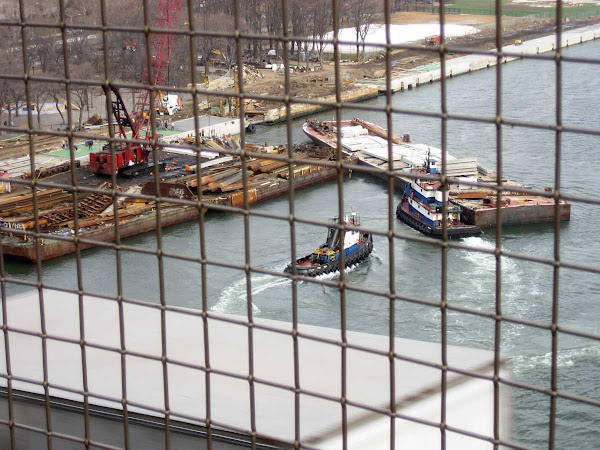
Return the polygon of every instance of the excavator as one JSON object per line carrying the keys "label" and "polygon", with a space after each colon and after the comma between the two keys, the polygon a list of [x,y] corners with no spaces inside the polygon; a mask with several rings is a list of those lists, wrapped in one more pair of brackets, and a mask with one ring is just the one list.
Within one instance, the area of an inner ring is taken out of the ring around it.
{"label": "excavator", "polygon": [[[148,142],[143,144],[131,142],[114,144],[114,162],[108,143],[101,151],[90,153],[90,170],[97,175],[112,175],[113,169],[121,175],[134,175],[143,171],[144,166],[148,166],[150,147],[149,141],[154,137],[161,137],[152,135],[150,125],[151,109],[162,103],[162,95],[158,91],[154,97],[154,104],[150,105],[150,91],[146,89],[139,89],[136,93],[136,100],[132,115],[128,112],[118,88],[111,85],[107,95],[114,95],[117,99],[111,101],[113,115],[119,130],[118,138]],[[151,33],[150,42],[152,58],[152,75],[155,86],[164,86],[166,81],[167,73],[175,35],[167,33]],[[183,0],[159,0],[152,28],[166,31],[175,30],[178,26]],[[149,85],[150,73],[148,61],[146,62],[142,78],[142,84]]]}

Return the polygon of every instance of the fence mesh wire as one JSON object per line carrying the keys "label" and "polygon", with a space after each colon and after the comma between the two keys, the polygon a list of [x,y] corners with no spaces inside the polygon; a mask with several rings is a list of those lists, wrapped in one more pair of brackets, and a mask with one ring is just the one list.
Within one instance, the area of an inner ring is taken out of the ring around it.
{"label": "fence mesh wire", "polygon": [[[102,89],[106,99],[106,120],[111,121],[111,88],[149,91],[151,105],[157,96],[167,93],[187,94],[192,97],[195,134],[193,142],[169,145],[197,152],[197,186],[202,186],[201,152],[204,148],[198,120],[202,98],[239,98],[240,149],[226,149],[222,153],[241,159],[243,198],[242,206],[221,206],[205,201],[201,188],[194,200],[118,192],[115,170],[110,177],[115,218],[113,242],[99,242],[81,235],[76,197],[81,193],[107,193],[81,184],[73,170],[69,183],[12,178],[13,186],[28,186],[33,194],[34,228],[12,232],[35,241],[37,281],[32,282],[7,274],[4,255],[0,255],[4,341],[6,360],[6,393],[9,419],[0,421],[9,431],[11,449],[20,447],[20,429],[45,436],[47,448],[60,447],[60,440],[68,440],[89,448],[115,448],[96,440],[90,435],[90,404],[103,399],[120,405],[124,448],[131,447],[129,407],[137,407],[164,416],[163,429],[165,447],[169,449],[172,421],[192,421],[201,424],[208,448],[212,448],[214,428],[233,430],[245,435],[253,448],[265,444],[256,420],[256,386],[268,386],[294,394],[295,440],[276,445],[311,448],[300,436],[301,397],[310,396],[340,405],[343,448],[348,447],[348,407],[363,409],[390,418],[389,435],[392,449],[396,445],[395,424],[398,420],[415,422],[431,428],[431,433],[441,433],[441,447],[445,449],[447,433],[458,433],[497,447],[527,448],[502,434],[500,390],[503,386],[547,396],[549,406],[547,419],[541,418],[548,430],[548,447],[555,447],[557,403],[563,399],[599,408],[600,400],[558,390],[558,337],[567,335],[599,341],[600,335],[559,324],[559,276],[566,269],[599,275],[600,267],[560,259],[560,200],[599,206],[597,197],[567,194],[561,190],[561,143],[565,134],[600,135],[599,129],[563,125],[562,112],[562,75],[564,63],[600,64],[600,59],[562,55],[563,1],[555,4],[556,51],[547,54],[525,55],[503,51],[503,5],[497,0],[495,8],[495,47],[501,50],[458,47],[444,41],[446,17],[444,2],[435,8],[440,25],[441,45],[393,44],[390,35],[391,1],[384,1],[380,16],[387,29],[385,44],[367,44],[385,58],[385,107],[342,101],[341,47],[354,42],[292,35],[289,26],[281,26],[282,34],[248,32],[241,11],[245,0],[232,0],[233,23],[218,31],[207,31],[192,12],[199,6],[190,0],[184,4],[181,27],[167,32],[186,44],[190,70],[188,87],[153,84],[153,64],[149,64],[149,84],[139,83],[135,74],[128,80],[113,74],[112,37],[131,32],[138,36],[138,53],[147,61],[153,61],[151,35],[166,32],[151,28],[155,2],[142,0],[143,26],[117,25],[113,4],[100,0],[86,22],[68,16],[66,0],[58,0],[55,18],[38,23],[28,14],[33,5],[19,0],[17,16],[0,21],[0,28],[17,36],[4,51],[3,60],[19,60],[14,66],[2,65],[0,80],[23,84],[28,125],[22,132],[28,137],[31,174],[36,174],[36,143],[47,136],[64,138],[72,166],[76,165],[75,140],[93,139],[107,143],[114,160],[115,145],[132,141],[119,137],[110,126],[108,137],[79,130],[71,107],[66,108],[66,131],[36,128],[33,110],[40,89],[59,90],[69,106],[77,103],[77,90],[82,87]],[[442,183],[444,196],[442,214],[447,217],[447,188],[452,180],[446,176],[448,125],[450,121],[494,126],[496,131],[496,202],[500,206],[506,191],[533,194],[556,200],[552,259],[503,249],[502,209],[497,209],[494,249],[486,249],[448,240],[447,220],[443,220],[443,240],[434,240],[408,233],[397,225],[392,142],[388,146],[388,165],[374,169],[343,160],[340,125],[338,129],[335,156],[331,161],[305,161],[294,154],[292,106],[296,104],[319,105],[333,110],[336,122],[341,123],[343,111],[385,113],[388,133],[394,134],[393,116],[402,114],[440,121],[442,157],[441,173],[430,177]],[[269,157],[286,163],[291,174],[300,163],[336,169],[337,215],[344,218],[344,175],[346,171],[387,176],[387,229],[381,230],[342,223],[335,225],[342,233],[358,228],[388,243],[389,288],[378,290],[347,282],[347,275],[341,270],[338,280],[301,277],[294,263],[291,275],[252,264],[250,226],[253,220],[272,220],[289,235],[291,261],[297,261],[297,224],[328,228],[329,222],[302,217],[295,207],[294,177],[289,177],[288,212],[280,215],[250,208],[247,165],[251,158],[264,156],[246,147],[245,101],[278,101],[285,109],[287,153]],[[238,89],[223,92],[209,91],[202,87],[203,78],[196,68],[199,39],[228,39],[235,50],[237,68],[243,65],[244,43],[255,42],[281,45],[284,68],[284,95],[257,95],[246,92],[243,70],[236,73]],[[552,124],[509,119],[503,115],[503,59],[512,56],[556,63],[556,118]],[[555,136],[554,158],[555,176],[552,191],[507,187],[503,181],[503,130],[509,127],[551,131]],[[491,55],[496,58],[496,113],[490,117],[449,113],[447,97],[447,54]],[[400,108],[392,102],[392,52],[404,48],[438,56],[441,65],[440,112]],[[505,315],[502,305],[502,265],[512,259],[549,267],[554,272],[550,322]],[[534,328],[551,340],[551,371],[548,385],[532,385],[502,376],[501,331],[505,323]],[[495,257],[495,309],[492,313],[448,302],[448,253],[454,248]],[[490,382],[494,391],[494,434],[482,435],[448,425],[446,416],[448,377],[451,372]],[[484,375],[448,365],[448,313],[470,315],[494,324],[492,375]],[[321,43],[333,46],[335,102],[295,96],[290,73],[290,44],[300,41]],[[437,364],[398,353],[395,348],[397,305],[406,302],[439,311],[441,357]],[[407,361],[439,370],[440,421],[429,421],[397,411],[395,370],[397,361]],[[413,297],[397,290],[398,269],[394,257],[400,242],[418,242],[440,251],[440,298]],[[347,394],[347,353],[351,349],[389,358],[389,405],[383,409],[352,401]],[[347,341],[347,292],[388,300],[389,351],[378,351]],[[300,282],[325,286],[339,291],[340,339],[331,340],[299,330],[299,288]],[[338,348],[341,356],[341,396],[326,395],[304,388],[299,377],[299,341],[310,340]],[[285,331],[254,322],[252,275],[269,275],[291,280],[291,331]],[[294,383],[290,385],[258,378],[254,370],[254,333],[262,329],[287,336],[293,343]],[[247,375],[242,376],[211,366],[209,328],[217,320],[246,328],[248,333],[247,355],[249,363]],[[251,396],[238,402],[249,402],[250,429],[239,429],[212,419],[210,379],[218,375],[247,381]],[[204,364],[194,365],[172,358],[167,352],[166,314],[170,312],[201,317],[204,325]],[[209,236],[205,231],[205,215],[208,211],[243,217],[243,264],[208,258],[206,249]],[[244,320],[211,312],[208,288],[211,282],[206,272],[212,266],[245,274],[247,314]],[[128,399],[126,377],[127,355],[161,362],[163,368],[164,406],[160,410]],[[130,303],[160,311],[162,351],[160,357],[133,351],[126,346],[123,307]],[[156,248],[140,248],[120,238],[119,202],[123,198],[156,201]],[[200,238],[200,254],[194,257],[180,254],[165,244],[161,210],[167,205],[189,206],[198,209],[197,227]],[[203,375],[206,385],[205,414],[194,418],[172,409],[169,399],[168,365],[187,367]],[[192,311],[166,303],[164,266],[168,260],[198,265],[201,276],[201,308]],[[160,302],[153,305],[124,295],[123,253],[156,258]],[[119,347],[86,340],[84,296],[100,298],[118,304],[121,338]],[[89,390],[86,355],[91,348],[121,355],[122,397],[106,398]],[[77,340],[47,332],[44,293],[51,290],[75,294],[79,300],[80,336]],[[38,192],[47,188],[59,188],[73,195],[73,235],[65,236],[41,231]],[[90,244],[115,252],[116,296],[85,289],[81,250]],[[48,342],[61,341],[81,347],[83,390],[51,383],[48,371]],[[70,289],[44,276],[41,242],[63,241],[75,244],[77,289]],[[13,327],[7,311],[8,285],[27,286],[38,290],[41,325],[40,333]],[[40,338],[42,347],[43,381],[17,376],[11,372],[10,338],[18,333]],[[52,388],[81,395],[84,437],[60,433],[51,419]],[[17,380],[44,387],[45,426],[40,428],[19,422],[13,412],[19,395],[11,386]],[[99,40],[97,77],[81,78],[73,47],[76,37],[94,33]],[[31,38],[42,29],[60,48],[56,73],[51,76],[39,71],[41,42]],[[162,149],[157,139],[151,139],[156,192],[160,192],[161,175],[158,166]],[[330,1],[332,36],[339,35],[341,0]],[[280,1],[281,23],[287,25],[296,2]],[[150,108],[150,133],[158,137],[155,110]],[[0,125],[4,132],[14,131],[9,125]]]}

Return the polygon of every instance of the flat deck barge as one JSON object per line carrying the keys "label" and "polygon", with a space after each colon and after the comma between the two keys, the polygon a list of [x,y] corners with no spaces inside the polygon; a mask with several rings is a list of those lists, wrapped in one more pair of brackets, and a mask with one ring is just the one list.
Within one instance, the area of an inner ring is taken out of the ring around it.
{"label": "flat deck barge", "polygon": [[[422,144],[413,143],[407,134],[400,136],[395,135],[389,136],[387,131],[377,125],[357,119],[341,121],[342,151],[345,156],[355,158],[359,165],[382,169],[380,173],[368,172],[387,181],[385,171],[389,170],[388,153],[388,138],[393,142],[393,161],[394,183],[401,193],[411,181],[405,175],[413,169],[424,165],[427,157],[441,162],[441,150]],[[478,186],[454,184],[450,186],[449,199],[462,208],[462,217],[465,222],[483,228],[495,227],[496,223],[496,191],[491,188],[497,181],[496,175],[478,165],[476,158],[459,160],[448,154],[447,159],[447,175],[454,177],[463,177],[471,183],[477,183]],[[537,195],[524,195],[518,192],[507,191],[502,194],[502,224],[506,226],[554,222],[555,202],[553,198]],[[337,144],[337,131],[334,122],[306,121],[303,126],[304,133],[317,145],[335,148]],[[570,221],[571,203],[560,200],[560,221]],[[523,189],[522,184],[508,180],[502,183],[507,188]]]}
{"label": "flat deck barge", "polygon": [[[96,177],[86,169],[77,169],[78,185],[87,186],[107,191],[106,195],[99,193],[83,194],[78,197],[78,217],[80,249],[85,249],[116,240],[116,228],[120,239],[157,229],[156,202],[128,197],[127,194],[155,195],[156,187],[153,174],[149,174],[130,180],[118,176],[119,202],[117,218],[120,224],[115,228],[114,202],[111,191],[110,177]],[[161,172],[160,197],[168,199],[160,204],[161,225],[166,226],[197,219],[199,214],[198,206],[169,203],[168,198],[196,201],[201,189],[203,203],[210,209],[210,204],[237,207],[244,205],[243,176],[241,162],[238,158],[220,155],[202,159],[202,177],[198,188],[198,176],[194,171],[195,156],[166,152],[161,161],[168,170]],[[259,202],[288,193],[292,176],[296,190],[333,179],[337,176],[337,168],[314,164],[335,158],[332,149],[304,146],[295,147],[295,156],[307,161],[303,164],[296,164],[291,175],[287,162],[268,158],[274,153],[266,153],[264,157],[247,160],[247,196],[250,204]],[[43,237],[39,238],[40,260],[46,260],[75,252],[73,194],[62,189],[37,189],[38,221]],[[0,196],[0,230],[2,234],[2,255],[32,261],[37,261],[36,240],[26,233],[35,229],[35,218],[33,214],[33,195],[26,190],[18,194]],[[70,171],[48,179],[64,184],[70,184]],[[287,148],[282,147],[272,150],[276,153],[287,153]]]}

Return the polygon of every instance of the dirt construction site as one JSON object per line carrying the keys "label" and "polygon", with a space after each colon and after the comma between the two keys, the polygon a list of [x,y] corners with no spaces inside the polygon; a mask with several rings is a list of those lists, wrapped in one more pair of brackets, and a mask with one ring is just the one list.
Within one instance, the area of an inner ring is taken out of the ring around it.
{"label": "dirt construction site", "polygon": [[[335,63],[326,60],[321,63],[308,63],[308,68],[317,67],[317,71],[293,73],[290,77],[290,93],[291,97],[315,98],[335,94]],[[363,62],[341,62],[340,69],[342,86],[358,81],[383,78],[385,74],[386,65],[384,53]],[[551,34],[555,31],[555,21],[550,19],[521,22],[516,25],[503,27],[503,45],[513,44],[516,39],[524,41]],[[284,74],[270,71],[261,71],[260,77],[245,78],[245,92],[257,95],[274,95],[283,96],[285,91]],[[399,49],[392,51],[392,61],[396,62],[392,70],[392,76],[409,69],[439,61],[439,53],[414,49]],[[455,48],[490,50],[496,48],[495,27],[486,27],[483,31],[473,34],[447,39],[447,44]],[[392,24],[439,23],[436,15],[425,13],[401,13],[394,16]],[[447,18],[448,23],[473,26],[481,24],[492,24],[495,20],[495,16],[450,15]],[[599,22],[600,18],[593,18],[588,20],[572,21],[564,27],[573,28]],[[282,106],[279,102],[262,101],[257,105],[265,109]],[[446,54],[448,59],[465,55],[462,53]]]}
{"label": "dirt construction site", "polygon": [[[292,98],[303,98],[312,99],[335,95],[335,65],[331,54],[325,54],[322,62],[300,62],[301,70],[294,70],[290,75],[290,89],[289,93]],[[474,33],[447,39],[446,43],[454,49],[494,49],[496,45],[495,26],[495,16],[481,16],[450,14],[446,17],[446,23],[477,28]],[[350,60],[357,55],[343,55],[340,63],[341,89],[352,90],[355,82],[384,78],[386,65],[384,52],[377,54],[371,53],[365,61],[358,62]],[[254,96],[283,96],[285,92],[285,73],[268,69],[256,69],[249,66],[244,72],[243,91]],[[552,34],[555,29],[555,21],[551,19],[520,21],[516,22],[507,18],[502,34],[503,40],[502,45],[512,44],[516,39],[524,41]],[[410,48],[392,50],[392,76],[398,75],[407,70],[439,61],[439,54],[435,51]],[[428,13],[404,12],[395,14],[391,21],[393,25],[439,24],[439,15]],[[0,141],[0,159],[23,156],[29,154],[29,142],[25,134],[21,138]],[[227,103],[227,99],[222,96],[205,96],[200,106],[200,114],[206,114],[210,108],[211,114],[235,115],[222,105]],[[251,118],[251,113],[259,115],[261,111],[282,107],[283,103],[266,99],[262,100],[246,100],[246,110]],[[49,151],[61,146],[65,138],[52,136],[39,136],[34,139],[35,152]],[[193,104],[190,94],[183,94],[183,109],[168,119],[174,121],[193,117]],[[600,16],[587,19],[572,21],[564,23],[564,29],[576,28],[600,22]],[[86,134],[108,135],[107,127],[93,130],[86,130]],[[234,92],[233,79],[230,83],[224,86],[221,91]],[[449,59],[465,55],[456,51],[445,56]],[[425,44],[416,40],[415,44]],[[296,61],[290,62],[295,67]]]}

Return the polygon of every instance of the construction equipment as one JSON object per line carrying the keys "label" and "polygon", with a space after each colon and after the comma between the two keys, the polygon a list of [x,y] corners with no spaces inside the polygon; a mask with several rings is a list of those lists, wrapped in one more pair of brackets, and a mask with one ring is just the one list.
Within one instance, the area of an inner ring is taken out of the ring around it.
{"label": "construction equipment", "polygon": [[[116,101],[112,101],[112,111],[119,129],[119,138],[126,139],[149,141],[145,144],[133,143],[115,144],[114,153],[114,169],[119,172],[137,164],[147,163],[150,150],[149,142],[153,138],[160,138],[159,135],[152,136],[150,124],[152,115],[150,111],[162,102],[162,96],[158,94],[154,95],[153,105],[150,104],[150,91],[145,89],[139,89],[136,93],[137,100],[131,116],[128,112],[118,89],[111,84],[110,88],[116,97]],[[160,86],[165,85],[175,35],[168,33],[150,33],[150,46],[152,61],[146,61],[142,78],[142,84]],[[176,29],[179,23],[183,0],[159,0],[152,29],[169,31]],[[113,172],[110,148],[106,145],[101,152],[90,153],[90,168],[93,173],[109,175]],[[151,75],[153,83],[149,83]]]}
{"label": "construction equipment", "polygon": [[438,35],[433,35],[431,36],[425,37],[425,45],[427,46],[431,46],[440,45],[441,43],[441,37]]}
{"label": "construction equipment", "polygon": [[137,39],[134,41],[130,41],[132,42],[126,41],[124,42],[123,47],[124,50],[128,50],[132,52],[138,51],[137,50],[138,45],[138,41]]}
{"label": "construction equipment", "polygon": [[182,110],[183,106],[182,101],[178,95],[174,94],[167,94],[162,97],[162,111],[169,116],[173,115],[177,112]]}
{"label": "construction equipment", "polygon": [[213,49],[210,53],[209,60],[210,64],[214,66],[226,66],[227,64],[227,59],[223,53],[219,50],[217,49]]}

